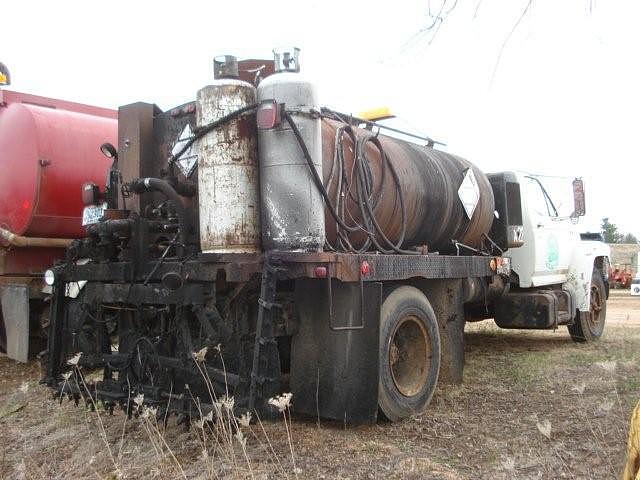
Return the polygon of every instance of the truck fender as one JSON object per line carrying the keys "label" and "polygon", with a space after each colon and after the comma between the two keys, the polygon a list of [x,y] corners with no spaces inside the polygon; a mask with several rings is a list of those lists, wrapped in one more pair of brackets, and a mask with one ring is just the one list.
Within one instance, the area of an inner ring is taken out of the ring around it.
{"label": "truck fender", "polygon": [[572,256],[571,262],[569,266],[566,283],[563,285],[563,289],[570,292],[575,300],[575,305],[576,309],[582,312],[588,312],[590,305],[591,283],[592,273],[595,268],[601,269],[606,285],[607,265],[609,265],[610,250],[609,246],[602,242],[594,241],[582,241],[577,244]]}

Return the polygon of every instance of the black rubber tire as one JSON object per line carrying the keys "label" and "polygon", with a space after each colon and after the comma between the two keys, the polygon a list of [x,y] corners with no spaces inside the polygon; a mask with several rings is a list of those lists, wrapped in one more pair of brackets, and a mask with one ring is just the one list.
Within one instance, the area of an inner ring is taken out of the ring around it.
{"label": "black rubber tire", "polygon": [[587,319],[578,315],[572,325],[568,325],[568,329],[572,339],[580,343],[597,341],[602,335],[604,330],[606,318],[606,289],[602,273],[598,269],[593,270],[591,282],[591,297],[590,314]]}
{"label": "black rubber tire", "polygon": [[387,297],[382,305],[380,318],[379,377],[379,395],[378,402],[381,413],[390,421],[398,421],[424,410],[429,403],[436,388],[441,360],[441,346],[436,316],[428,300],[419,289],[409,286],[401,286],[392,291]]}

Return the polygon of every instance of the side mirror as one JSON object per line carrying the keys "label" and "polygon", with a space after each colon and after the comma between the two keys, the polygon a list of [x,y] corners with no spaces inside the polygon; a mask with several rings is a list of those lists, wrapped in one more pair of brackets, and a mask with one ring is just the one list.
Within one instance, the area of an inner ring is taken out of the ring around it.
{"label": "side mirror", "polygon": [[103,143],[100,147],[101,152],[108,158],[115,160],[117,160],[118,156],[116,148],[111,144],[109,143]]}
{"label": "side mirror", "polygon": [[0,86],[5,85],[10,85],[11,83],[11,78],[10,73],[7,67],[2,63],[0,63]]}
{"label": "side mirror", "polygon": [[573,179],[574,212],[571,217],[577,217],[584,216],[586,212],[586,208],[584,186],[584,181],[580,178]]}

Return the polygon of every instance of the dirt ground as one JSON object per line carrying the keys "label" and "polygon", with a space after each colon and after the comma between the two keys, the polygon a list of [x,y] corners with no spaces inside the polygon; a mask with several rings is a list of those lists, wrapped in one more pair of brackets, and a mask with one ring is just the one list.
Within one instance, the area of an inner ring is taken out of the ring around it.
{"label": "dirt ground", "polygon": [[608,322],[604,338],[598,343],[583,346],[572,342],[565,328],[552,332],[530,332],[499,330],[491,321],[467,325],[464,385],[440,387],[426,412],[398,424],[380,423],[374,426],[345,428],[337,423],[293,420],[289,437],[284,421],[246,427],[246,458],[239,444],[234,444],[219,458],[212,458],[213,448],[205,455],[197,427],[187,432],[171,423],[164,433],[155,431],[149,422],[140,419],[126,420],[124,414],[99,414],[66,402],[61,405],[53,401],[50,392],[38,384],[40,374],[37,362],[22,366],[0,357],[0,478],[32,479],[57,478],[330,478],[352,479],[385,478],[491,479],[498,478],[618,478],[623,465],[629,415],[640,398],[640,300],[615,291],[608,304]]}

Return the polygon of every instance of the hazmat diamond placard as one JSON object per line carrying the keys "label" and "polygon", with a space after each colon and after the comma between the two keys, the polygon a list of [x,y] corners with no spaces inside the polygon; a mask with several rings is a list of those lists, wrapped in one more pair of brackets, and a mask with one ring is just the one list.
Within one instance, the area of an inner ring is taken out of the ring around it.
{"label": "hazmat diamond placard", "polygon": [[[176,162],[184,176],[188,178],[192,173],[198,160],[198,156],[195,152],[194,146],[192,144]],[[172,156],[178,154],[187,142],[193,137],[193,133],[189,124],[187,124],[182,131],[171,151]]]}
{"label": "hazmat diamond placard", "polygon": [[480,198],[480,193],[476,178],[471,168],[469,168],[466,173],[458,191],[458,195],[462,203],[468,218],[471,219]]}

